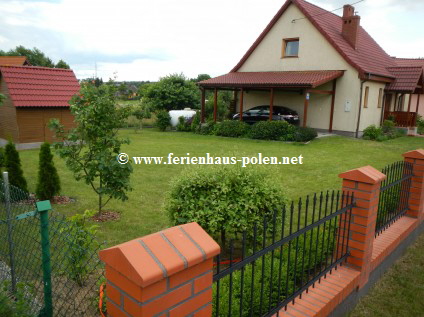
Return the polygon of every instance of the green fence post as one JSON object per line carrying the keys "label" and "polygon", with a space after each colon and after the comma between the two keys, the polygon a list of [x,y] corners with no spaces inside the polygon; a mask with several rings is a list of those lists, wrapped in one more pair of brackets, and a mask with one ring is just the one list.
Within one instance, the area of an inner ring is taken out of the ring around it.
{"label": "green fence post", "polygon": [[43,273],[44,295],[44,307],[41,315],[44,317],[53,317],[52,291],[51,274],[50,252],[49,229],[49,224],[48,211],[51,210],[51,206],[50,201],[47,200],[45,201],[36,202],[37,210],[40,214],[41,243],[42,247],[42,263]]}
{"label": "green fence post", "polygon": [[16,293],[16,283],[15,262],[14,255],[13,232],[12,218],[11,205],[10,188],[9,183],[8,172],[3,172],[3,181],[5,202],[6,216],[7,225],[8,231],[8,239],[9,257],[10,265],[11,281],[12,293]]}

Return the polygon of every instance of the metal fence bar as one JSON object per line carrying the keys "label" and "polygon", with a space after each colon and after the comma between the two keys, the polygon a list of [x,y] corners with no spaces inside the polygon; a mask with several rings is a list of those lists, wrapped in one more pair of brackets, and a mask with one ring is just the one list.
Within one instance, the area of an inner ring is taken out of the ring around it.
{"label": "metal fence bar", "polygon": [[400,161],[386,166],[381,170],[387,177],[381,184],[379,202],[376,225],[375,236],[378,236],[384,230],[405,214],[409,207],[408,205],[409,195],[412,177],[412,167],[411,163]]}
{"label": "metal fence bar", "polygon": [[[252,232],[243,232],[241,244],[231,239],[229,254],[229,266],[227,260],[221,261],[221,256],[216,256],[217,269],[213,277],[214,285],[214,316],[273,316],[286,306],[289,302],[293,302],[312,286],[319,282],[346,260],[349,255],[347,234],[350,229],[352,207],[355,207],[353,194],[334,192],[329,191],[318,195],[309,196],[292,203],[283,208],[280,212],[269,212],[260,223],[256,223],[253,229],[253,239],[249,245],[249,254],[245,256],[246,244],[246,233],[252,239]],[[241,253],[241,261],[235,255]],[[221,264],[226,266],[221,269]]]}

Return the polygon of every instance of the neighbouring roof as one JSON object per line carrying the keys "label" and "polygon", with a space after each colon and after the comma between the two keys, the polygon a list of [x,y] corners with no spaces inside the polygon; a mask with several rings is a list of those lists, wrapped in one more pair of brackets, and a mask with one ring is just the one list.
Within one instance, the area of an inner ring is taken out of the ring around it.
{"label": "neighbouring roof", "polygon": [[348,43],[342,35],[342,18],[339,16],[303,0],[287,0],[258,38],[239,62],[230,72],[237,72],[255,49],[284,13],[291,3],[296,5],[299,9],[341,55],[343,58],[363,75],[368,73],[374,75],[392,78],[394,77],[386,68],[398,66],[395,62],[374,40],[360,25],[359,29],[358,40],[356,50]]}
{"label": "neighbouring roof", "polygon": [[423,70],[422,66],[410,67],[398,66],[400,67],[391,67],[387,69],[396,77],[395,81],[394,81],[387,86],[386,90],[391,91],[404,92],[408,92],[413,93],[416,89],[418,85],[423,85],[422,80]]}
{"label": "neighbouring roof", "polygon": [[253,87],[297,87],[314,88],[341,76],[343,75],[344,71],[334,70],[325,70],[323,71],[292,71],[270,72],[233,72],[214,78],[199,82],[198,84],[203,87]]}
{"label": "neighbouring roof", "polygon": [[17,66],[30,65],[26,57],[24,56],[0,56],[0,66]]}
{"label": "neighbouring roof", "polygon": [[5,81],[11,98],[15,107],[69,107],[69,102],[72,96],[79,91],[80,87],[73,71],[68,69],[53,68],[26,66],[0,66],[1,79]]}
{"label": "neighbouring roof", "polygon": [[398,66],[413,67],[422,67],[424,70],[424,58],[399,58],[393,57],[393,59]]}

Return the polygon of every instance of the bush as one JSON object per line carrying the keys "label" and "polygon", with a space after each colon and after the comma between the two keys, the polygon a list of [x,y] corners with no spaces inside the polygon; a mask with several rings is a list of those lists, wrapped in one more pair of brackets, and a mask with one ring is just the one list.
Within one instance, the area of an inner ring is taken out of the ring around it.
{"label": "bush", "polygon": [[391,120],[385,120],[382,125],[381,127],[376,127],[375,125],[371,125],[367,127],[364,131],[363,135],[363,139],[379,141],[380,142],[395,138],[400,137],[405,135],[405,131],[401,129],[396,129],[395,124],[395,122]]}
{"label": "bush", "polygon": [[60,180],[56,169],[53,162],[53,156],[50,150],[50,144],[46,142],[41,145],[39,156],[39,162],[38,179],[36,189],[36,194],[38,199],[43,200],[47,200],[51,198],[59,193],[61,188],[60,184]]}
{"label": "bush", "polygon": [[236,120],[226,120],[224,121],[219,123],[215,125],[214,133],[219,136],[230,137],[240,137],[245,136],[248,132],[250,128],[250,127],[247,123]]}
{"label": "bush", "polygon": [[192,117],[191,124],[191,131],[197,133],[200,128],[201,123],[200,120],[200,115],[198,111],[197,111],[195,115]]}
{"label": "bush", "polygon": [[87,210],[82,214],[77,214],[67,219],[69,222],[66,227],[59,231],[64,234],[66,246],[66,263],[64,273],[72,280],[76,282],[80,286],[84,286],[87,279],[96,267],[96,263],[94,263],[94,255],[97,254],[100,245],[95,236],[96,235],[98,226],[94,225],[89,226],[86,224],[87,220],[93,216],[96,212]]}
{"label": "bush", "polygon": [[17,151],[13,142],[9,141],[5,148],[5,164],[6,170],[9,174],[9,183],[19,188],[24,192],[28,192],[27,187],[27,183],[23,175],[23,172],[21,167],[21,163],[18,151]]}
{"label": "bush", "polygon": [[299,142],[307,142],[312,140],[316,138],[318,135],[315,129],[307,127],[297,127],[297,128],[294,134],[294,141]]}
{"label": "bush", "polygon": [[16,291],[12,297],[9,293],[10,285],[10,281],[2,281],[0,284],[0,316],[11,317],[36,317],[31,313],[32,309],[30,303],[34,300],[35,294],[34,288],[27,284],[21,283],[23,282],[18,282],[16,286]]}
{"label": "bush", "polygon": [[214,129],[216,125],[216,123],[212,121],[209,121],[209,122],[202,124],[199,125],[197,133],[204,135],[210,135],[214,134]]}
{"label": "bush", "polygon": [[178,123],[176,127],[176,130],[182,132],[190,132],[191,130],[191,125],[187,119],[183,116],[180,116],[178,119]]}
{"label": "bush", "polygon": [[374,126],[376,125],[371,125],[364,129],[363,134],[363,138],[366,138],[370,140],[376,140],[377,138],[378,137],[382,135],[382,129],[379,127]]}
{"label": "bush", "polygon": [[0,172],[1,170],[5,165],[4,149],[2,148],[0,148]]}
{"label": "bush", "polygon": [[424,118],[418,115],[417,120],[417,133],[420,134],[424,134]]}
{"label": "bush", "polygon": [[221,234],[221,242],[225,245],[226,235],[232,235],[245,230],[252,232],[254,224],[261,221],[264,217],[271,217],[274,210],[282,208],[286,201],[285,197],[280,187],[266,174],[259,168],[251,169],[233,165],[215,165],[211,166],[191,168],[172,181],[171,188],[165,201],[165,209],[172,223],[176,225],[196,221],[207,231],[216,238]]}
{"label": "bush", "polygon": [[156,125],[159,129],[161,131],[165,131],[170,125],[170,121],[171,119],[169,114],[168,111],[163,110],[156,112]]}
{"label": "bush", "polygon": [[296,127],[292,125],[285,121],[260,121],[252,126],[250,137],[254,139],[273,140],[286,140],[288,141],[293,139],[293,134],[295,133]]}

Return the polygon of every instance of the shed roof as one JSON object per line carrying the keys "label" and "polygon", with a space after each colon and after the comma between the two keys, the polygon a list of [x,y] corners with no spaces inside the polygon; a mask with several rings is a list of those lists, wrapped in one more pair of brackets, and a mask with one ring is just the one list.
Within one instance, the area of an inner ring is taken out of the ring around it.
{"label": "shed roof", "polygon": [[342,17],[323,9],[304,0],[287,0],[258,38],[235,67],[230,72],[237,72],[240,68],[284,13],[291,4],[295,5],[320,32],[341,55],[344,59],[362,74],[367,73],[384,77],[393,78],[393,76],[386,68],[397,66],[395,62],[362,27],[359,27],[358,41],[356,50],[351,46],[342,35]]}
{"label": "shed roof", "polygon": [[291,87],[314,88],[343,75],[344,71],[336,70],[325,70],[321,71],[293,71],[271,72],[234,72],[214,78],[199,82],[198,85],[206,88],[215,87],[277,87],[286,88]]}
{"label": "shed roof", "polygon": [[3,66],[17,66],[30,65],[26,57],[24,56],[0,56],[0,65]]}
{"label": "shed roof", "polygon": [[391,67],[387,69],[396,77],[395,81],[394,81],[387,86],[386,90],[390,91],[405,92],[413,93],[417,88],[418,85],[422,85],[423,75],[423,69],[421,65],[416,67]]}
{"label": "shed roof", "polygon": [[79,91],[80,87],[73,71],[68,69],[53,68],[26,66],[0,66],[0,73],[2,78],[6,83],[9,93],[15,107],[69,107],[69,102],[72,96]]}

